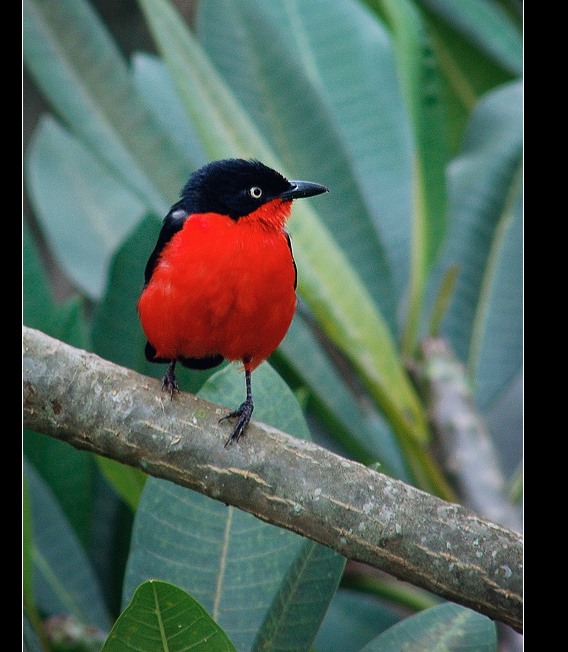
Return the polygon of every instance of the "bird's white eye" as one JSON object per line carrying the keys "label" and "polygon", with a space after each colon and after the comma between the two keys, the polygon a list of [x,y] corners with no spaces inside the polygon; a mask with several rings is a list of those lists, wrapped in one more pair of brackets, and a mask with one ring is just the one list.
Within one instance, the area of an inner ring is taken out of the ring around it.
{"label": "bird's white eye", "polygon": [[249,189],[249,193],[251,197],[255,199],[259,199],[262,196],[263,192],[261,188],[256,186],[254,186]]}

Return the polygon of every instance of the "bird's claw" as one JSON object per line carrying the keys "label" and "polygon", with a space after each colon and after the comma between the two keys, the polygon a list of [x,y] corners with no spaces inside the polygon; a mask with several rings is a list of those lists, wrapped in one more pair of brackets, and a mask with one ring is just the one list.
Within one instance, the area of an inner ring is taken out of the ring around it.
{"label": "bird's claw", "polygon": [[172,401],[174,393],[179,393],[179,386],[176,378],[174,374],[169,372],[169,369],[168,371],[162,380],[162,390],[167,391],[170,395]]}
{"label": "bird's claw", "polygon": [[251,401],[246,401],[241,404],[237,410],[231,412],[219,420],[219,422],[223,421],[227,419],[237,417],[237,419],[230,436],[225,443],[225,447],[233,443],[237,443],[244,434],[247,427],[250,421],[254,407]]}

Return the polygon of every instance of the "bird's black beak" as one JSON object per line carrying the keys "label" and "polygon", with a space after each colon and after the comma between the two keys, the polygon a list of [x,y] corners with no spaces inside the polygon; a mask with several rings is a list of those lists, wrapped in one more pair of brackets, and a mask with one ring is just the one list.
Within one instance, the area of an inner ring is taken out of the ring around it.
{"label": "bird's black beak", "polygon": [[284,200],[290,200],[309,197],[321,194],[329,191],[328,188],[320,184],[312,182],[296,180],[289,180],[290,188],[281,194],[280,198]]}

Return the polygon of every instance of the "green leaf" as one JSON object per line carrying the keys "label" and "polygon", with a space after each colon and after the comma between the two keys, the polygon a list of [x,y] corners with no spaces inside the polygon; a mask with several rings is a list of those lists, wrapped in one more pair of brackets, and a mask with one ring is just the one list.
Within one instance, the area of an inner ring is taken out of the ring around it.
{"label": "green leaf", "polygon": [[122,586],[125,566],[129,552],[131,532],[134,515],[132,510],[109,484],[101,472],[97,469],[92,521],[88,550],[89,559],[96,572],[107,607],[111,614],[116,617],[121,611]]}
{"label": "green leaf", "polygon": [[465,3],[461,0],[419,0],[419,3],[428,8],[459,31],[459,32],[507,70],[517,76],[523,75],[523,43],[521,31],[498,3],[484,0],[469,0]]}
{"label": "green leaf", "polygon": [[23,618],[22,635],[23,651],[28,652],[45,652],[46,647],[41,643],[37,632],[41,624],[39,624],[39,627],[34,626],[33,622],[28,613],[24,609]]}
{"label": "green leaf", "polygon": [[517,468],[515,473],[510,480],[508,490],[508,495],[509,499],[512,504],[523,504],[521,503],[523,496],[524,481],[523,474],[523,465],[524,464],[520,463]]}
{"label": "green leaf", "polygon": [[48,282],[48,276],[31,231],[25,221],[23,227],[23,322],[27,325],[59,339],[79,348],[88,348],[89,344],[82,300],[76,297],[72,297],[60,304],[56,303],[50,286]]}
{"label": "green leaf", "polygon": [[[188,154],[170,142],[165,133],[136,91],[123,57],[88,2],[81,0],[62,0],[54,4],[48,0],[25,0],[23,7],[23,40],[25,65],[55,109],[75,134],[80,137],[93,156],[103,163],[112,176],[149,209],[164,215],[172,199],[176,197],[187,176]],[[74,208],[78,210],[82,203],[73,203]],[[104,195],[99,198],[104,207]]]}
{"label": "green leaf", "polygon": [[90,453],[77,450],[65,443],[29,430],[24,430],[23,441],[23,450],[27,458],[41,475],[44,482],[49,486],[76,535],[83,545],[87,544],[91,527],[92,507],[94,496],[94,480],[96,469],[93,457]]}
{"label": "green leaf", "polygon": [[33,584],[32,580],[33,574],[33,564],[32,553],[33,539],[31,510],[29,493],[27,480],[24,476],[22,479],[22,564],[23,586],[23,603],[30,616],[34,615],[35,609],[35,605],[33,593]]}
{"label": "green leaf", "polygon": [[191,649],[197,652],[231,652],[237,650],[223,631],[196,600],[181,589],[171,584],[156,580],[150,580],[140,585],[135,592],[130,603],[116,622],[107,640],[102,648],[102,652],[173,652]]}
{"label": "green leaf", "polygon": [[266,147],[260,152],[259,138],[254,126],[224,84],[201,49],[191,36],[181,17],[169,3],[163,0],[138,0],[153,35],[161,51],[184,107],[207,153],[210,160],[239,156],[245,158],[256,157],[271,165]]}
{"label": "green leaf", "polygon": [[498,398],[483,415],[485,421],[499,452],[500,464],[505,478],[509,478],[522,466],[524,443],[524,413],[523,409],[524,387],[523,367],[518,372]]}
{"label": "green leaf", "polygon": [[165,65],[158,57],[144,53],[134,53],[132,60],[132,75],[135,86],[162,129],[167,133],[169,138],[187,157],[187,176],[194,169],[206,164],[209,160],[196,132],[186,114],[182,103]]}
{"label": "green leaf", "polygon": [[391,28],[396,49],[399,74],[413,138],[413,191],[411,264],[407,318],[402,348],[406,356],[412,356],[418,336],[427,277],[436,259],[446,233],[446,194],[445,175],[449,152],[445,129],[441,80],[432,44],[421,15],[413,3],[408,0],[378,0],[377,4],[384,13]]}
{"label": "green leaf", "polygon": [[442,324],[442,331],[450,340],[457,355],[468,363],[478,404],[483,410],[495,399],[519,369],[522,362],[522,110],[522,83],[510,83],[482,98],[472,117],[462,154],[449,167],[451,231],[442,264],[445,268],[456,263],[460,271],[453,301]]}
{"label": "green leaf", "polygon": [[457,265],[449,267],[441,280],[432,309],[428,331],[429,337],[440,337],[440,324],[447,310],[449,303],[452,298],[459,270]]}
{"label": "green leaf", "polygon": [[326,614],[321,627],[315,640],[314,649],[323,652],[344,652],[348,650],[358,650],[380,633],[398,622],[400,618],[395,609],[386,606],[374,596],[369,595],[340,588],[334,597]]}
{"label": "green leaf", "polygon": [[111,255],[128,232],[141,219],[144,209],[140,201],[119,182],[84,146],[50,118],[44,118],[37,129],[28,150],[27,163],[28,188],[45,236],[61,267],[73,282],[92,298],[99,298],[106,283],[107,268]]}
{"label": "green leaf", "polygon": [[[492,50],[502,48],[505,43],[494,40],[500,38],[496,34],[484,44],[487,34],[494,32],[492,13],[501,11],[498,4],[475,0],[470,3],[448,1],[446,7],[444,2],[424,0],[421,4],[424,8],[436,55],[444,80],[446,100],[446,128],[451,145],[451,149],[454,154],[458,152],[462,142],[464,132],[471,113],[480,97],[492,89],[513,79],[516,75],[504,68],[497,53],[493,56]],[[503,14],[502,18],[509,23],[507,30],[514,30],[518,29]],[[463,13],[462,17],[454,20],[454,13]],[[513,69],[517,69],[519,61],[522,65],[522,58],[513,65]],[[518,51],[513,56],[513,60],[518,58]]]}
{"label": "green leaf", "polygon": [[86,555],[48,487],[31,464],[24,460],[24,471],[29,490],[31,503],[33,546],[32,551],[34,568],[33,589],[37,608],[47,615],[71,614],[84,624],[92,624],[104,631],[108,629],[110,620],[97,580]]}
{"label": "green leaf", "polygon": [[520,370],[523,362],[523,193],[519,179],[512,191],[509,205],[505,206],[490,255],[487,273],[482,292],[483,309],[479,309],[474,327],[475,337],[471,344],[470,355],[470,365],[477,404],[483,409],[492,403]]}
{"label": "green leaf", "polygon": [[55,318],[56,308],[52,291],[48,283],[48,277],[43,265],[34,237],[26,221],[23,222],[23,244],[22,248],[23,268],[23,323],[49,334]]}
{"label": "green leaf", "polygon": [[58,306],[50,329],[46,332],[56,338],[78,348],[86,349],[90,349],[90,340],[86,315],[86,309],[84,297],[79,296],[72,296]]}
{"label": "green leaf", "polygon": [[257,651],[303,649],[308,649],[315,637],[342,575],[346,560],[331,550],[311,541],[306,541],[275,596],[255,639],[252,649]]}
{"label": "green leaf", "polygon": [[97,306],[93,321],[92,336],[94,352],[102,357],[115,363],[155,377],[159,371],[158,365],[147,362],[144,355],[145,337],[140,324],[136,306],[143,287],[145,264],[155,245],[160,229],[160,221],[152,216],[146,216],[123,241],[111,259],[108,271],[108,278],[102,298]]}
{"label": "green leaf", "polygon": [[[305,543],[302,537],[263,522],[251,515],[187,489],[150,477],[144,489],[138,508],[133,529],[131,551],[125,576],[123,599],[128,600],[138,584],[151,577],[157,577],[176,584],[191,593],[227,633],[238,649],[249,649],[273,599]],[[254,418],[301,437],[310,436],[295,398],[286,385],[266,362],[253,372],[252,387],[255,404]],[[208,379],[200,394],[205,399],[227,405],[227,413],[242,402],[245,392],[244,375],[231,364]],[[228,436],[232,424],[226,422]]]}
{"label": "green leaf", "polygon": [[147,478],[146,474],[133,467],[122,464],[112,459],[97,457],[96,460],[103,475],[107,481],[130,508],[135,511]]}
{"label": "green leaf", "polygon": [[250,647],[273,596],[303,542],[299,537],[261,522],[250,515],[179,486],[149,477],[142,494],[135,517],[129,556],[123,589],[123,603],[129,600],[137,585],[153,576],[179,585],[192,594],[227,633],[239,649]]}
{"label": "green leaf", "polygon": [[466,608],[450,603],[446,603],[421,612],[398,623],[361,649],[361,652],[397,652],[407,650],[449,651],[453,652],[474,650],[478,652],[496,652],[496,630],[494,622],[488,618]]}

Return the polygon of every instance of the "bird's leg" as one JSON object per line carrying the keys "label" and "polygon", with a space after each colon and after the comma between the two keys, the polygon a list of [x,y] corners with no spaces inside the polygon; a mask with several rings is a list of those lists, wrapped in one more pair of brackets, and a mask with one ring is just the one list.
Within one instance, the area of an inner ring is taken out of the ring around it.
{"label": "bird's leg", "polygon": [[225,444],[225,447],[234,442],[238,442],[241,437],[245,434],[245,430],[249,423],[253,412],[254,407],[252,399],[251,380],[251,373],[249,370],[245,370],[246,392],[246,400],[240,405],[238,409],[230,413],[219,420],[220,422],[226,419],[234,417],[238,417],[231,434]]}
{"label": "bird's leg", "polygon": [[176,378],[175,373],[176,360],[175,359],[170,362],[167,370],[165,375],[162,380],[162,390],[169,391],[172,400],[174,393],[179,392],[179,386]]}

